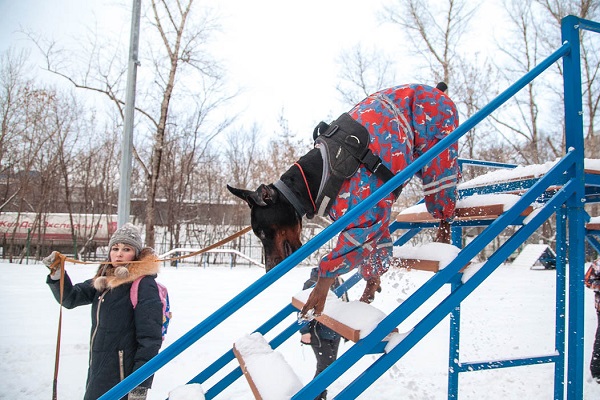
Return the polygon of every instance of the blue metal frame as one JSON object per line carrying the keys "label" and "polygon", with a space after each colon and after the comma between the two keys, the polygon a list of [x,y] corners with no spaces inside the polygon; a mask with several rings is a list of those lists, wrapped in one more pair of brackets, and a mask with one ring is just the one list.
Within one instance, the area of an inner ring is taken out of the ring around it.
{"label": "blue metal frame", "polygon": [[584,265],[584,241],[580,239],[585,236],[584,217],[585,213],[584,209],[585,193],[583,172],[584,166],[583,115],[581,80],[580,51],[580,41],[579,37],[582,20],[574,16],[568,16],[561,21],[562,41],[570,43],[570,52],[563,57],[564,78],[564,92],[566,147],[577,154],[575,165],[569,171],[569,175],[576,184],[576,192],[566,201],[569,251],[568,292],[569,296],[568,305],[568,338],[567,345],[568,349],[567,372],[567,400],[583,399],[583,383],[584,317],[583,313],[584,295],[583,289]]}
{"label": "blue metal frame", "polygon": [[[448,398],[458,399],[458,373],[470,370],[490,369],[553,362],[555,366],[555,399],[563,399],[566,385],[567,399],[583,399],[583,285],[584,241],[579,239],[586,233],[584,225],[586,216],[583,206],[587,193],[591,201],[600,201],[600,176],[584,177],[581,75],[579,59],[579,33],[582,28],[600,33],[600,24],[569,16],[561,21],[563,44],[552,54],[461,125],[447,137],[343,216],[310,240],[294,253],[117,385],[99,399],[104,400],[119,399],[233,314],[344,229],[349,224],[399,186],[407,181],[435,157],[469,131],[557,61],[563,59],[565,96],[566,155],[541,178],[522,183],[519,189],[524,191],[519,201],[496,220],[453,224],[452,237],[455,244],[460,242],[461,229],[465,226],[485,226],[483,232],[461,250],[458,256],[447,266],[437,273],[384,319],[372,332],[349,349],[330,366],[298,392],[292,399],[314,398],[365,355],[381,351],[381,342],[392,330],[408,318],[420,305],[445,284],[451,284],[451,291],[430,313],[425,316],[401,342],[387,353],[383,353],[334,399],[354,399],[367,388],[447,316],[451,316],[449,391]],[[555,342],[557,351],[553,354],[484,363],[459,361],[460,303],[476,288],[555,212],[557,217],[557,302]],[[484,264],[470,279],[463,283],[458,272],[506,227],[520,224],[516,233],[494,252]],[[226,366],[234,358],[233,351],[229,350],[189,382],[202,383]],[[255,331],[263,333],[268,332],[297,310],[288,304]],[[207,399],[214,398],[241,375],[241,369],[237,367],[206,392]],[[393,223],[390,230],[405,229],[409,230],[395,245],[404,244],[422,229],[433,227],[435,224],[407,224]],[[275,348],[286,341],[301,325],[293,322],[269,343]],[[509,186],[497,185],[489,187],[462,191],[461,196],[477,193],[493,193],[515,190]],[[520,214],[533,202],[541,203],[541,209],[524,224]],[[490,163],[493,168],[511,168],[505,163]],[[476,160],[460,160],[465,163],[485,165]],[[361,278],[356,274],[347,285],[354,284]],[[592,187],[585,187],[588,178]]]}
{"label": "blue metal frame", "polygon": [[[469,280],[452,292],[432,311],[416,325],[410,333],[389,353],[381,356],[372,366],[341,392],[335,399],[354,399],[410,349],[461,302],[469,294],[526,239],[559,207],[563,204],[567,196],[571,193],[573,184],[569,183],[534,216],[527,224],[523,226],[491,256],[481,269],[474,274]],[[563,172],[571,165],[573,156],[567,155],[564,160],[553,168],[554,173],[548,173],[510,209],[504,213],[463,249],[456,258],[443,269],[434,275],[376,327],[372,333],[357,344],[364,341],[366,346],[370,345],[409,317],[420,305],[445,284],[451,282],[462,267],[473,258],[494,238],[501,232],[541,193],[552,183],[552,179]],[[354,346],[344,353],[341,357],[294,396],[293,399],[310,398],[311,393],[303,393],[310,385],[322,379],[327,379],[325,387],[331,383],[328,378],[336,368],[349,368],[357,356]]]}
{"label": "blue metal frame", "polygon": [[594,231],[586,230],[586,239],[591,246],[600,254],[600,241],[594,237],[600,235],[600,231]]}

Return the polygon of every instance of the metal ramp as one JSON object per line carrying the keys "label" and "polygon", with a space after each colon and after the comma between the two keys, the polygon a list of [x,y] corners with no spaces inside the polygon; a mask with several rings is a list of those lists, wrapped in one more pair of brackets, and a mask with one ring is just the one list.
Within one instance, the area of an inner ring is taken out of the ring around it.
{"label": "metal ramp", "polygon": [[544,258],[549,250],[552,251],[547,244],[527,244],[520,253],[515,259],[512,263],[512,266],[527,268],[533,268],[540,259]]}
{"label": "metal ramp", "polygon": [[[518,201],[494,219],[456,221],[452,226],[453,243],[461,243],[463,226],[479,226],[486,227],[476,238],[463,248],[454,260],[436,273],[399,306],[382,320],[371,333],[351,347],[328,368],[298,391],[291,399],[312,399],[366,355],[377,351],[384,338],[443,286],[449,283],[451,291],[435,308],[417,322],[409,333],[391,350],[379,354],[370,365],[339,393],[335,395],[335,399],[355,399],[400,359],[434,327],[449,315],[451,327],[448,384],[448,398],[458,399],[458,373],[480,370],[551,363],[555,366],[554,390],[556,399],[564,398],[578,400],[583,399],[583,288],[584,242],[579,239],[585,236],[588,217],[583,207],[587,193],[595,193],[596,202],[600,191],[600,176],[584,173],[581,77],[579,61],[579,35],[581,28],[600,33],[600,24],[571,16],[562,19],[563,42],[557,50],[421,157],[342,217],[309,241],[294,253],[109,391],[101,399],[119,399],[213,329],[340,232],[352,221],[414,175],[446,148],[461,137],[557,61],[563,59],[564,69],[566,141],[565,155],[542,176],[520,184]],[[460,303],[471,293],[549,218],[557,216],[557,292],[555,341],[557,350],[552,354],[491,362],[468,362],[460,359]],[[225,349],[225,353],[188,382],[204,384],[218,374],[223,377],[205,391],[207,399],[217,398],[230,384],[242,376],[241,367],[227,367],[234,357],[233,349]],[[274,350],[301,328],[297,323],[275,330],[279,323],[298,310],[290,303],[255,329],[262,335],[274,331],[275,336],[268,344]],[[460,270],[505,229],[515,225],[520,227],[468,280],[462,282]],[[420,230],[436,226],[434,222],[403,223],[395,221],[391,230],[407,230],[396,245],[404,244]],[[462,197],[477,193],[501,193],[506,191],[502,185],[486,185],[460,192]],[[336,290],[341,294],[361,278],[355,275]],[[539,205],[534,212],[525,217],[521,215],[533,204]]]}

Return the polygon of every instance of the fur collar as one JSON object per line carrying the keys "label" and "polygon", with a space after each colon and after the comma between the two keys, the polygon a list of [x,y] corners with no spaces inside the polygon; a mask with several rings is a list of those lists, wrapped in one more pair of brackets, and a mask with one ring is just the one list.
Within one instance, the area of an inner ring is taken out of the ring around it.
{"label": "fur collar", "polygon": [[160,264],[152,248],[147,247],[141,250],[138,262],[127,265],[120,265],[114,266],[111,264],[101,264],[93,280],[93,285],[96,290],[101,291],[108,289],[112,289],[125,283],[131,283],[141,276],[150,275],[156,275],[159,270]]}

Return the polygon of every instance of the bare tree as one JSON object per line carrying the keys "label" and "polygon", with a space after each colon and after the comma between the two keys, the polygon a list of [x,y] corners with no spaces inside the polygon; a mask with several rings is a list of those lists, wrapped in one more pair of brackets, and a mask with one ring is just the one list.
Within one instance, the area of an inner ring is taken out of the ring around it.
{"label": "bare tree", "polygon": [[[585,147],[586,156],[593,157],[600,152],[600,135],[597,128],[600,115],[600,37],[598,33],[582,30],[580,35],[581,51],[582,82],[583,96],[585,135],[586,142]],[[540,31],[541,42],[544,49],[548,52],[554,50],[561,41],[559,25],[562,19],[568,15],[575,15],[581,18],[596,21],[600,18],[600,2],[593,0],[534,0],[542,9],[542,19],[552,21],[552,23],[541,23],[536,26]],[[562,80],[556,80],[557,84],[553,86],[559,104],[563,104]],[[562,76],[562,64],[557,62],[556,66],[558,73]],[[557,108],[556,114],[560,115],[565,111],[561,108]]]}
{"label": "bare tree", "polygon": [[[213,158],[210,142],[202,132],[203,125],[201,120],[194,118],[179,126],[175,126],[170,140],[165,145],[164,170],[160,180],[162,192],[166,201],[166,222],[171,248],[180,246],[180,234],[187,224],[197,223],[197,215],[190,206],[192,203],[205,202],[209,203],[215,189],[209,174],[201,173],[205,160]],[[210,167],[218,171],[218,166],[211,163]],[[196,116],[204,115],[199,112]]]}
{"label": "bare tree", "polygon": [[[401,52],[412,54],[422,67],[417,75],[422,82],[434,85],[440,81],[446,82],[449,88],[448,92],[459,109],[462,122],[475,114],[498,93],[496,73],[486,55],[464,53],[467,49],[461,45],[469,33],[470,22],[477,14],[479,8],[463,0],[446,0],[442,3],[424,0],[397,0],[385,8],[381,16],[383,21],[390,22],[400,28],[400,32],[406,40]],[[467,133],[459,143],[461,156],[469,158],[478,158],[478,152],[482,145],[489,143],[489,136],[493,130],[488,121],[484,121]]]}
{"label": "bare tree", "polygon": [[0,56],[0,110],[1,114],[0,137],[0,173],[3,183],[0,201],[0,211],[20,194],[21,187],[15,190],[15,186],[10,184],[14,181],[15,166],[19,161],[20,155],[17,149],[19,148],[24,127],[26,126],[24,109],[25,95],[30,89],[31,83],[26,77],[25,71],[27,67],[28,52],[17,52],[13,49],[9,49]]}
{"label": "bare tree", "polygon": [[398,0],[391,5],[386,6],[382,15],[384,21],[391,22],[399,26],[411,46],[405,49],[413,54],[424,62],[429,73],[425,73],[425,81],[433,77],[435,81],[444,81],[452,88],[453,80],[453,72],[457,67],[458,47],[468,28],[469,22],[476,10],[477,6],[473,6],[465,0],[445,0],[444,3],[425,0]]}
{"label": "bare tree", "polygon": [[248,131],[243,128],[230,131],[227,136],[224,151],[224,156],[227,161],[226,168],[228,171],[228,176],[232,177],[233,181],[227,184],[237,187],[249,187],[258,183],[256,179],[260,174],[256,161],[260,156],[259,134],[260,130],[257,125],[253,125]]}
{"label": "bare tree", "polygon": [[[555,158],[560,149],[554,147],[555,140],[550,133],[543,130],[539,112],[543,109],[543,98],[548,94],[547,87],[539,78],[530,83],[520,92],[516,95],[501,113],[493,117],[496,123],[498,134],[502,135],[520,157],[519,161],[531,164],[544,162],[549,158]],[[506,56],[507,60],[502,66],[497,66],[507,84],[511,84],[536,66],[546,55],[541,52],[539,31],[535,28],[538,22],[535,17],[536,13],[530,0],[524,1],[510,0],[505,2],[510,23],[507,27],[511,35],[499,45],[501,52]],[[547,153],[546,149],[551,149],[551,154]]]}
{"label": "bare tree", "polygon": [[[600,37],[597,32],[592,32],[581,30],[580,39],[580,50],[581,56],[583,104],[584,116],[583,114],[585,141],[584,150],[586,157],[597,158],[600,153],[600,132],[597,127],[600,116]],[[561,42],[560,32],[556,29],[550,29],[560,25],[561,19],[568,15],[575,15],[581,18],[596,21],[600,18],[600,2],[593,0],[534,0],[537,4],[541,6],[545,16],[551,20],[552,24],[540,24],[544,48],[551,49]],[[599,215],[600,205],[588,202],[585,209],[592,215]],[[557,103],[561,105],[565,103],[561,84],[556,90]],[[557,71],[562,77],[562,63],[556,63]],[[562,115],[565,110],[557,107],[556,114]],[[564,130],[564,122],[561,120],[561,125],[556,125]]]}
{"label": "bare tree", "polygon": [[342,52],[339,57],[338,62],[341,66],[340,78],[341,82],[336,85],[336,89],[341,96],[344,103],[350,106],[355,104],[370,94],[395,84],[395,74],[393,70],[394,64],[390,59],[386,57],[382,51],[376,49],[366,52],[360,44],[348,50]]}
{"label": "bare tree", "polygon": [[[224,94],[223,74],[219,66],[210,56],[207,45],[212,34],[218,27],[216,18],[209,9],[200,10],[194,6],[194,0],[151,0],[144,14],[144,21],[151,29],[142,28],[140,57],[142,68],[149,68],[140,72],[136,102],[137,119],[135,129],[134,154],[145,177],[146,217],[146,244],[153,247],[155,239],[156,200],[162,195],[159,185],[163,168],[164,152],[173,128],[178,121],[188,119],[190,115],[207,126],[213,123],[213,127],[201,131],[208,132],[203,140],[208,141],[227,126],[230,116],[225,121],[213,122],[208,118],[221,105],[232,97]],[[116,58],[114,44],[101,46],[92,41],[87,67],[65,66],[65,58],[53,42],[47,43],[32,37],[46,56],[48,70],[67,79],[77,87],[106,95],[123,117],[124,95],[125,57]]]}

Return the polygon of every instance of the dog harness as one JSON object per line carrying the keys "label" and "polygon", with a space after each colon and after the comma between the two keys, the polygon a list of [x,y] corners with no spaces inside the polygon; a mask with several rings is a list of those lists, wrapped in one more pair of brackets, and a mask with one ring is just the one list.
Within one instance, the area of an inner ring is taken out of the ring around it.
{"label": "dog harness", "polygon": [[[351,117],[348,113],[344,113],[336,120],[330,124],[323,122],[319,123],[313,133],[316,147],[320,149],[323,162],[323,172],[320,186],[316,201],[317,215],[324,216],[328,213],[345,180],[350,179],[358,170],[362,164],[385,183],[395,175],[383,164],[381,159],[369,148],[370,136],[367,129]],[[402,189],[401,186],[393,192],[397,199]]]}
{"label": "dog harness", "polygon": [[[369,148],[392,174],[401,171],[454,130],[458,125],[458,115],[453,101],[441,91],[429,86],[412,84],[397,86],[372,94],[353,107],[346,115],[363,127],[369,134]],[[358,267],[364,279],[369,279],[376,275],[381,275],[387,271],[393,248],[389,227],[392,206],[397,196],[391,193],[348,225],[339,235],[335,247],[319,262],[319,276],[334,277]],[[459,178],[458,155],[458,144],[454,143],[428,164],[417,174],[422,180],[427,209],[436,219],[452,219],[457,197],[456,186]],[[385,181],[360,162],[358,168],[352,168],[353,174],[342,182],[339,192],[328,205],[330,218],[335,221],[384,184]],[[320,150],[331,158],[330,145],[327,141],[328,151]],[[348,151],[340,146],[340,152]],[[337,121],[324,132],[336,125]],[[347,122],[343,119],[344,129]]]}

